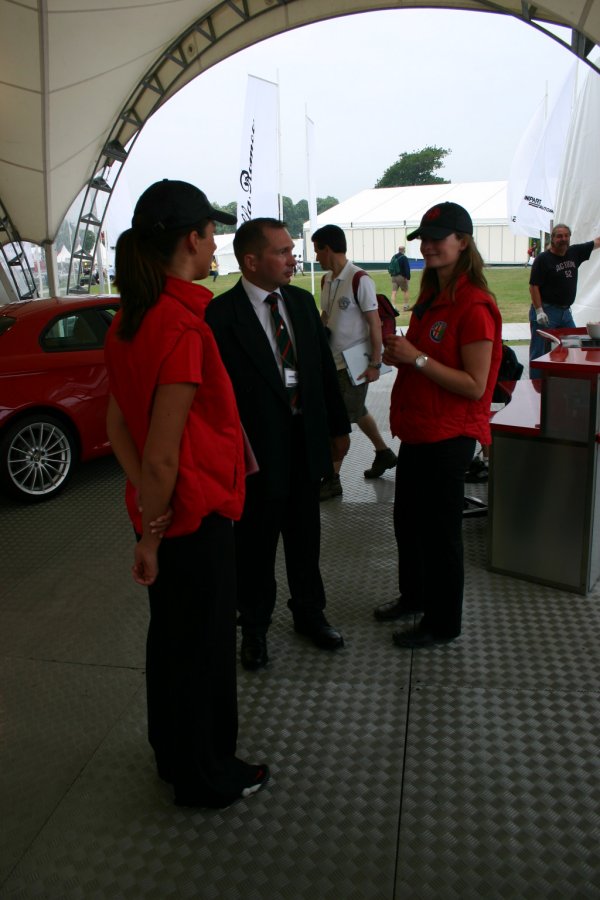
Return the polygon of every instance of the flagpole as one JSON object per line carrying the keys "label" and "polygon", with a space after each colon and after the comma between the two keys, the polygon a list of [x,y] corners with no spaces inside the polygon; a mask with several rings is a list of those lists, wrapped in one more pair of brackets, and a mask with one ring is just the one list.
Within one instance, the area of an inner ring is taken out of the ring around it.
{"label": "flagpole", "polygon": [[277,68],[277,143],[278,165],[278,201],[279,219],[283,221],[282,185],[282,162],[281,139],[281,123],[280,100],[280,90],[279,71]]}
{"label": "flagpole", "polygon": [[[305,104],[305,135],[306,147],[307,175],[309,218],[311,233],[313,233],[317,226],[316,218],[317,214],[316,205],[316,197],[314,185],[314,136],[311,132],[311,125],[314,130],[314,124],[308,115],[307,104]],[[310,254],[311,272],[311,291],[314,297],[315,289],[315,266],[314,251]]]}

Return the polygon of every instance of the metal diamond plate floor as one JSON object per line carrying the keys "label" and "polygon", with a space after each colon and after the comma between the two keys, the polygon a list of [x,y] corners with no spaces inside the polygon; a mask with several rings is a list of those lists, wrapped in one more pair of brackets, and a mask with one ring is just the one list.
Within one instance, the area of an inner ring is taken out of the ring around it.
{"label": "metal diamond plate floor", "polygon": [[[600,898],[600,584],[587,599],[485,571],[487,519],[465,522],[466,576],[464,633],[458,642],[429,650],[402,651],[391,644],[392,625],[377,624],[371,607],[396,595],[395,553],[392,526],[393,473],[371,483],[361,475],[372,459],[366,440],[357,432],[342,471],[344,497],[323,504],[323,568],[330,620],[344,631],[347,647],[335,654],[324,653],[293,633],[282,571],[276,617],[270,636],[271,668],[257,674],[239,670],[240,754],[270,762],[273,778],[265,791],[223,812],[174,808],[168,787],[157,779],[145,737],[144,644],[147,616],[146,595],[129,578],[132,538],[122,502],[122,478],[112,458],[82,466],[68,492],[49,504],[27,508],[0,498],[2,581],[0,588],[0,897],[53,900],[155,900],[159,898],[224,898],[228,900],[394,900],[440,898]],[[391,379],[386,378],[370,392],[370,408],[385,429]],[[485,497],[486,487],[477,485],[468,492]]]}

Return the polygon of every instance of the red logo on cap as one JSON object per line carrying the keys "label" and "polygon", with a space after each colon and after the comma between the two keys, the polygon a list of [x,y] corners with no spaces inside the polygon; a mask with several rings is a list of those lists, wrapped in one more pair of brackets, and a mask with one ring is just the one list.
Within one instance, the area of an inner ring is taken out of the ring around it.
{"label": "red logo on cap", "polygon": [[441,207],[434,207],[426,213],[424,218],[428,221],[430,220],[437,219],[441,214]]}

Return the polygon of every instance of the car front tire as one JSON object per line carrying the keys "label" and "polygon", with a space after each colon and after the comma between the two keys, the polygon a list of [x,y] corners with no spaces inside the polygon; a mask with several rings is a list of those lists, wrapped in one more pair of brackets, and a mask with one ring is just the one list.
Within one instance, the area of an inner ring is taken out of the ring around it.
{"label": "car front tire", "polygon": [[27,502],[37,502],[49,499],[62,490],[68,482],[77,460],[77,445],[71,428],[58,418],[47,414],[26,416],[7,428],[0,442],[0,484],[5,492],[16,499]]}

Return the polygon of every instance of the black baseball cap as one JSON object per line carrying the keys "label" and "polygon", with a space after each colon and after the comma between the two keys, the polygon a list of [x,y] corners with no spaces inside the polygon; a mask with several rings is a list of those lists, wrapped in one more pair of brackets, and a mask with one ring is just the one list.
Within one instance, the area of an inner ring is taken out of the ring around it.
{"label": "black baseball cap", "polygon": [[469,213],[461,206],[452,202],[445,202],[436,205],[428,210],[422,217],[419,228],[407,236],[407,240],[412,240],[416,238],[430,238],[434,240],[442,239],[453,233],[473,234],[473,224]]}
{"label": "black baseball cap", "polygon": [[136,204],[132,221],[132,227],[148,231],[171,230],[197,225],[203,220],[208,219],[227,224],[235,224],[237,220],[235,216],[213,208],[203,191],[190,183],[181,181],[165,179],[151,185],[140,197]]}

